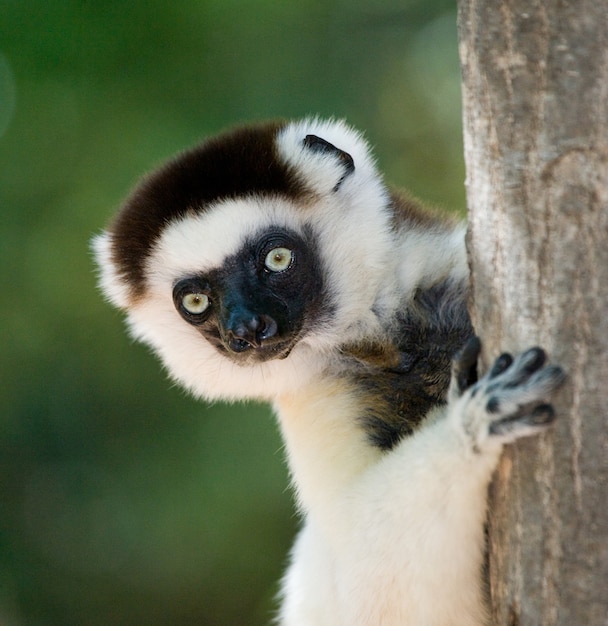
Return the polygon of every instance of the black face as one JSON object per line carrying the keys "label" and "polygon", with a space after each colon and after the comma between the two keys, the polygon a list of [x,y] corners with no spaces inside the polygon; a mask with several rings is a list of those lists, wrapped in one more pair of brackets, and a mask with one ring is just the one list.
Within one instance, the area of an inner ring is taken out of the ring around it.
{"label": "black face", "polygon": [[318,259],[313,241],[280,229],[274,229],[247,243],[239,253],[226,259],[222,267],[203,274],[184,278],[174,285],[173,298],[177,310],[186,322],[198,328],[203,336],[222,353],[239,363],[257,362],[286,357],[297,342],[305,333],[311,321],[317,321],[327,310]]}

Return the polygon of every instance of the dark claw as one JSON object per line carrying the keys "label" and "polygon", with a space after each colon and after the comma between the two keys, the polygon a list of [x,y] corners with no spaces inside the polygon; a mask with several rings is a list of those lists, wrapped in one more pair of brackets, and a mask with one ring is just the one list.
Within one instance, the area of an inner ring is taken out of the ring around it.
{"label": "dark claw", "polygon": [[500,409],[500,402],[497,396],[493,396],[489,398],[489,399],[486,406],[486,411],[491,414],[499,413]]}
{"label": "dark claw", "polygon": [[481,343],[478,337],[472,336],[456,355],[454,358],[453,369],[459,391],[462,392],[477,382],[478,378],[477,367],[477,363],[481,348]]}
{"label": "dark claw", "polygon": [[542,348],[538,347],[533,347],[525,352],[522,356],[522,360],[524,363],[524,367],[527,372],[532,373],[537,370],[541,368],[544,364],[546,360],[546,353]]}
{"label": "dark claw", "polygon": [[513,357],[508,353],[503,353],[496,359],[489,373],[488,377],[493,378],[497,376],[506,370],[513,362]]}
{"label": "dark claw", "polygon": [[535,408],[527,421],[532,424],[537,425],[550,424],[555,418],[555,412],[552,405],[548,404],[541,404]]}

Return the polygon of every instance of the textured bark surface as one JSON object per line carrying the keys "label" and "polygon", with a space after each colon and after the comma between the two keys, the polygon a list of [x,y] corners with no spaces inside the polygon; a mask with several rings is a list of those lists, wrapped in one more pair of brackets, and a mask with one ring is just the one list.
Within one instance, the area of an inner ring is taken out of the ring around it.
{"label": "textured bark surface", "polygon": [[459,0],[459,43],[463,80],[464,127],[470,231],[468,241],[474,292],[473,314],[475,326],[484,343],[484,362],[504,350],[515,351],[539,343],[567,370],[570,380],[555,402],[559,420],[548,434],[518,443],[506,450],[491,489],[489,565],[493,624],[515,626],[606,626],[608,622],[608,9],[604,1],[510,0]]}

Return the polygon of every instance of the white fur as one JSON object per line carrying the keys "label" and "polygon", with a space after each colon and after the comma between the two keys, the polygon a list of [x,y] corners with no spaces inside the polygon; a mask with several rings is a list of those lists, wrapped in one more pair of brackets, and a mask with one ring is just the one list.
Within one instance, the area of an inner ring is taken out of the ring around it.
{"label": "white fur", "polygon": [[464,241],[466,229],[463,224],[451,231],[423,232],[414,230],[403,234],[400,243],[400,251],[398,255],[403,260],[398,267],[399,292],[407,292],[414,286],[426,287],[432,285],[439,277],[459,279],[467,274],[467,262]]}
{"label": "white fur", "polygon": [[130,299],[130,290],[128,285],[118,273],[112,259],[111,251],[112,239],[109,233],[105,232],[93,238],[92,247],[97,263],[99,278],[99,286],[102,292],[108,300],[118,308],[126,309],[129,305]]}

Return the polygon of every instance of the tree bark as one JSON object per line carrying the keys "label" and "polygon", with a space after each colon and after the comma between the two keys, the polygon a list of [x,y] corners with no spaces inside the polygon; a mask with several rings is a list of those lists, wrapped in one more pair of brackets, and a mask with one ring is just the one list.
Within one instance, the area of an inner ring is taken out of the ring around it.
{"label": "tree bark", "polygon": [[459,0],[459,48],[463,80],[464,134],[469,220],[469,250],[473,289],[472,317],[484,346],[484,364],[502,351],[517,351],[538,343],[567,370],[570,379],[555,401],[557,422],[547,434],[517,443],[506,450],[490,490],[489,543],[489,575],[493,624],[515,626],[606,626],[608,622],[608,7],[603,0],[506,0]]}

